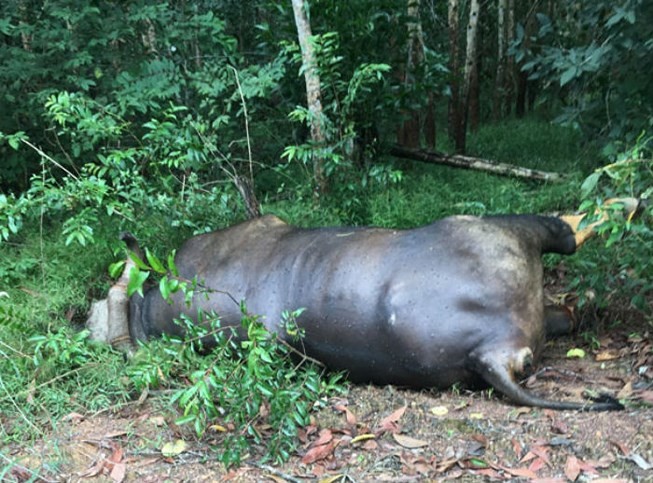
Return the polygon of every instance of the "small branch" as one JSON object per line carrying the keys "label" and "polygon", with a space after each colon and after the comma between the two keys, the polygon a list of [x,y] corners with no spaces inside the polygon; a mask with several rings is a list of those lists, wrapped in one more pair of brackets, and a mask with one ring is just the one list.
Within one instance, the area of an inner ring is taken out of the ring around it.
{"label": "small branch", "polygon": [[249,167],[250,181],[253,185],[253,179],[252,154],[250,138],[249,129],[248,113],[246,104],[239,78],[238,72],[233,66],[229,66],[233,70],[235,77],[243,109],[245,124],[246,138],[248,151]]}
{"label": "small branch", "polygon": [[434,164],[441,164],[454,167],[471,169],[490,172],[499,175],[539,180],[541,181],[560,182],[566,178],[563,174],[552,172],[548,172],[526,168],[506,163],[500,163],[485,159],[462,155],[448,155],[443,153],[427,151],[420,149],[410,149],[395,145],[390,150],[390,154],[396,157]]}
{"label": "small branch", "polygon": [[294,477],[286,473],[280,471],[273,467],[269,465],[256,462],[249,462],[250,465],[256,467],[260,469],[268,472],[282,479],[291,483],[303,483],[305,480]]}
{"label": "small branch", "polygon": [[35,151],[42,157],[46,159],[62,170],[70,176],[77,181],[79,181],[79,178],[69,170],[38,147],[31,143],[25,139],[21,139],[21,141]]}

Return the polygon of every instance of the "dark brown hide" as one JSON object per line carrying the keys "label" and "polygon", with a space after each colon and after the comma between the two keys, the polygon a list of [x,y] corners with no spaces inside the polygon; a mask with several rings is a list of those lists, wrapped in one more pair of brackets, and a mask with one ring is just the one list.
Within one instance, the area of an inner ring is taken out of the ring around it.
{"label": "dark brown hide", "polygon": [[335,370],[347,370],[352,380],[417,387],[447,387],[457,382],[490,384],[519,404],[566,409],[616,409],[616,402],[587,404],[544,400],[525,391],[513,380],[543,347],[545,324],[541,254],[550,252],[568,254],[575,252],[574,230],[560,218],[528,215],[489,217],[453,216],[420,228],[405,230],[370,228],[333,228],[305,229],[289,226],[277,217],[269,215],[227,229],[190,238],[177,253],[176,262],[181,277],[191,279],[197,276],[204,286],[216,291],[197,296],[189,309],[177,293],[172,304],[165,302],[156,287],[146,292],[144,298],[133,296],[130,303],[130,330],[133,339],[145,339],[165,333],[180,334],[181,328],[172,321],[183,313],[195,319],[199,311],[218,313],[223,325],[240,325],[241,313],[237,301],[245,300],[248,312],[262,315],[267,328],[292,343],[279,321],[283,310],[305,309],[297,321],[306,334],[298,348]]}

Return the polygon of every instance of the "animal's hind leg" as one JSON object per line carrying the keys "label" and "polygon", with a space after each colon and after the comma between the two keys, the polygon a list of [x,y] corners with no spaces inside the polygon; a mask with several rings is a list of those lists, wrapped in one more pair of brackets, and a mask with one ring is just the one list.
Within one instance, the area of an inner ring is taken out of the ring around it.
{"label": "animal's hind leg", "polygon": [[570,334],[576,327],[576,321],[569,309],[563,306],[545,304],[544,309],[544,321],[546,334],[547,338],[558,337]]}
{"label": "animal's hind leg", "polygon": [[[609,219],[610,212],[602,210],[601,209],[599,219],[581,228],[581,224],[588,214],[586,213],[575,215],[563,215],[558,217],[570,226],[574,234],[574,238],[576,243],[576,248],[580,247],[583,243],[596,234],[596,228]],[[606,201],[603,206],[609,206],[617,203],[623,206],[623,215],[629,219],[637,215],[640,208],[640,200],[633,198],[615,198]]]}

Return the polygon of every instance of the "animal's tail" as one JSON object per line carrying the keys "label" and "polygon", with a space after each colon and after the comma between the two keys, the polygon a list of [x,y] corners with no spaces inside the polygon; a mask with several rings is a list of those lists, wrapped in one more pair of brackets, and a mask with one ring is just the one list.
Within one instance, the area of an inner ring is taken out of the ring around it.
{"label": "animal's tail", "polygon": [[507,397],[513,402],[519,405],[546,408],[558,410],[598,411],[623,410],[624,406],[616,399],[607,395],[603,395],[599,398],[590,402],[556,401],[540,397],[531,393],[520,386],[515,380],[515,373],[523,370],[524,365],[529,365],[533,357],[530,349],[524,348],[517,352],[517,356],[506,359],[503,352],[492,350],[486,352],[475,358],[476,365],[475,370],[487,383]]}

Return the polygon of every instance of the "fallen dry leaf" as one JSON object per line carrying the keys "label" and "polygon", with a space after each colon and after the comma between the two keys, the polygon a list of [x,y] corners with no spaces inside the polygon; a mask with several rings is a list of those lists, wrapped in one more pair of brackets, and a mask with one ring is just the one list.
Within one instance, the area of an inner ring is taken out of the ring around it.
{"label": "fallen dry leaf", "polygon": [[381,422],[379,428],[380,432],[386,432],[395,433],[399,432],[401,428],[398,423],[400,419],[404,414],[408,406],[404,405],[396,410],[392,413],[384,418]]}
{"label": "fallen dry leaf", "polygon": [[304,464],[310,464],[315,462],[326,458],[332,454],[335,449],[336,445],[335,441],[331,440],[328,443],[313,447],[307,451],[305,455],[302,457],[301,462]]}
{"label": "fallen dry leaf", "polygon": [[487,468],[485,469],[475,470],[474,473],[485,477],[491,479],[501,479],[501,475],[495,470],[491,468]]}
{"label": "fallen dry leaf", "polygon": [[518,457],[520,457],[522,453],[523,449],[521,443],[517,440],[513,438],[511,441],[514,454]]}
{"label": "fallen dry leaf", "polygon": [[76,473],[81,478],[91,478],[96,476],[100,474],[104,469],[106,465],[106,461],[107,460],[103,459],[96,462],[93,466],[82,472]]}
{"label": "fallen dry leaf", "polygon": [[544,460],[538,457],[538,458],[534,459],[530,465],[528,467],[530,471],[536,472],[542,469],[546,464]]}
{"label": "fallen dry leaf", "polygon": [[378,450],[379,446],[377,442],[371,439],[366,441],[360,446],[364,449],[368,451],[373,451]]}
{"label": "fallen dry leaf", "polygon": [[500,466],[501,469],[513,476],[533,479],[537,478],[537,474],[531,470],[527,468],[511,468]]}
{"label": "fallen dry leaf", "polygon": [[627,447],[625,443],[618,441],[614,440],[610,440],[610,443],[616,446],[621,452],[624,456],[628,456],[630,452],[629,448]]}
{"label": "fallen dry leaf", "polygon": [[317,440],[316,440],[310,445],[313,446],[318,446],[323,445],[329,442],[333,439],[333,434],[331,430],[329,429],[322,429],[319,433]]}
{"label": "fallen dry leaf", "polygon": [[552,466],[549,459],[548,452],[548,448],[541,446],[535,446],[531,447],[530,451],[538,457],[543,460],[546,465],[550,467]]}
{"label": "fallen dry leaf", "polygon": [[567,457],[564,469],[565,475],[570,481],[575,481],[581,473],[581,469],[578,460],[575,456],[571,455]]}
{"label": "fallen dry leaf", "polygon": [[619,358],[620,354],[618,350],[612,349],[608,349],[600,352],[596,354],[595,359],[598,362],[614,360]]}
{"label": "fallen dry leaf", "polygon": [[347,423],[349,426],[355,427],[357,423],[356,417],[355,416],[346,406],[342,405],[337,405],[333,407],[335,410],[346,413],[345,414]]}
{"label": "fallen dry leaf", "polygon": [[397,443],[403,447],[410,449],[415,449],[429,445],[427,441],[421,440],[397,433],[393,433],[393,438]]}
{"label": "fallen dry leaf", "polygon": [[149,421],[154,425],[158,427],[161,427],[165,425],[165,418],[162,416],[153,416],[149,418]]}
{"label": "fallen dry leaf", "polygon": [[114,463],[113,467],[110,473],[110,477],[113,481],[117,483],[121,483],[125,479],[126,473],[126,463]]}
{"label": "fallen dry leaf", "polygon": [[122,461],[123,457],[123,450],[121,446],[117,444],[113,443],[113,451],[111,455],[111,456],[107,459],[113,463],[118,463]]}
{"label": "fallen dry leaf", "polygon": [[85,416],[79,413],[75,412],[71,412],[64,416],[63,415],[62,421],[70,421],[74,424],[78,424],[84,420]]}
{"label": "fallen dry leaf", "polygon": [[633,394],[633,398],[646,403],[649,404],[653,405],[653,391],[638,391]]}

